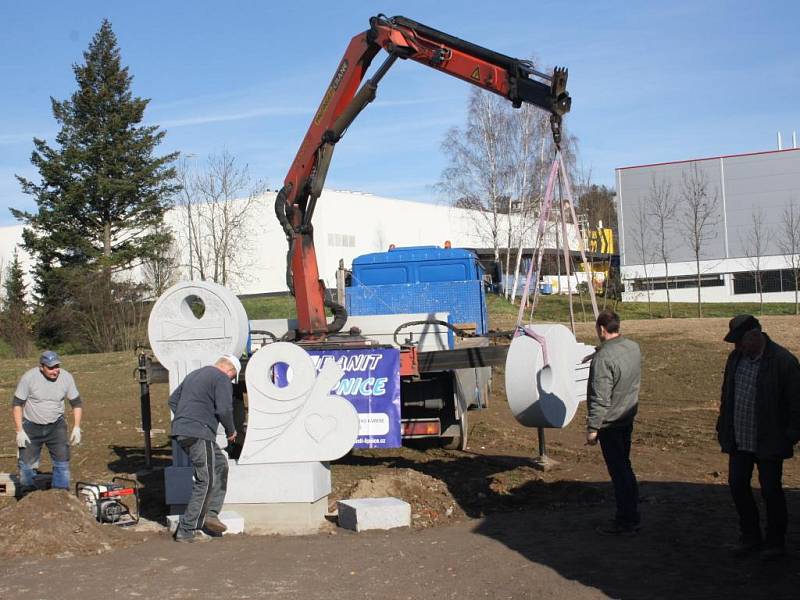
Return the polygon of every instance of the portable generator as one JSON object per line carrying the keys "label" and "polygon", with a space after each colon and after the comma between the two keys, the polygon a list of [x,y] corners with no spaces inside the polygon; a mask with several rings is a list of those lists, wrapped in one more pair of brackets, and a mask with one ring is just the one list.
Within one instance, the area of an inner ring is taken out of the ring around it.
{"label": "portable generator", "polygon": [[114,477],[110,483],[77,482],[75,488],[76,496],[84,501],[93,516],[101,523],[109,523],[121,526],[133,525],[139,522],[140,501],[139,496],[139,485],[137,481],[121,477]]}

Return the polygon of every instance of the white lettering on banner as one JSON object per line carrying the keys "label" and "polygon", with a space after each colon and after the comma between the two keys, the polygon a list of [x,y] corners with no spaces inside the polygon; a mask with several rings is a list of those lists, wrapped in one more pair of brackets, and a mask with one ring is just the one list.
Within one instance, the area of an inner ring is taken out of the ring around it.
{"label": "white lettering on banner", "polygon": [[359,444],[385,444],[387,439],[383,438],[357,438],[356,443]]}
{"label": "white lettering on banner", "polygon": [[343,369],[345,373],[356,371],[371,371],[376,369],[383,356],[382,354],[355,354],[357,355],[335,357],[328,355],[312,355],[312,359],[318,372],[327,362],[335,362]]}
{"label": "white lettering on banner", "polygon": [[386,384],[389,379],[385,377],[379,378],[369,377],[367,378],[356,377],[343,379],[333,388],[334,394],[341,395],[382,396],[386,393]]}

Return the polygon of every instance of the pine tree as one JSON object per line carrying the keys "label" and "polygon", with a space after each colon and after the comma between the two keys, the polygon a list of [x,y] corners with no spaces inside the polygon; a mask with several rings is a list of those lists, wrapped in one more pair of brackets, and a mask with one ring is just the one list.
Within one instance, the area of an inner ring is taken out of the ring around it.
{"label": "pine tree", "polygon": [[[78,87],[69,100],[51,99],[53,115],[60,127],[53,146],[35,137],[31,162],[38,170],[42,180],[36,182],[17,176],[24,192],[34,197],[38,207],[36,214],[12,208],[11,213],[26,225],[23,234],[24,247],[35,259],[36,293],[40,340],[57,342],[64,337],[63,324],[56,314],[72,304],[81,305],[74,293],[84,275],[96,279],[99,275],[107,281],[106,289],[112,290],[112,275],[159,255],[170,242],[170,236],[161,225],[171,197],[177,189],[173,164],[178,152],[156,157],[153,153],[166,134],[157,127],[141,125],[148,100],[133,96],[131,90],[132,77],[122,64],[116,37],[108,21],[104,20],[84,55],[84,63],[72,65]],[[112,302],[110,295],[104,302]]]}
{"label": "pine tree", "polygon": [[24,275],[16,250],[13,256],[13,260],[6,270],[3,291],[2,311],[0,315],[0,326],[3,338],[12,348],[16,356],[20,357],[27,356],[30,350],[30,315],[26,299],[26,285],[24,281]]}

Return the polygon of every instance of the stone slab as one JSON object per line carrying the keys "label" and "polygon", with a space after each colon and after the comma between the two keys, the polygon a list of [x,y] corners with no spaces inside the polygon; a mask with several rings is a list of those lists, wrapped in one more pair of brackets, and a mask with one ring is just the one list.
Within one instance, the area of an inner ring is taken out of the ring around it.
{"label": "stone slab", "polygon": [[235,511],[243,516],[247,524],[247,535],[305,535],[317,533],[323,525],[327,523],[325,516],[328,512],[328,497],[327,495],[314,502],[304,503],[236,504],[226,502],[222,509],[226,511]]}
{"label": "stone slab", "polygon": [[410,504],[399,499],[390,497],[384,498],[371,498],[342,500],[338,502],[338,523],[341,527],[359,532],[374,529],[380,529],[385,530],[400,527],[408,527],[411,523],[411,509]]}
{"label": "stone slab", "polygon": [[[241,515],[234,511],[222,511],[219,515],[220,519],[228,528],[224,535],[233,534],[242,534],[245,530],[245,520]],[[170,533],[175,533],[181,514],[172,514],[167,516],[167,523]]]}
{"label": "stone slab", "polygon": [[[233,504],[299,503],[312,503],[329,494],[331,490],[330,467],[328,463],[317,462],[240,465],[230,459],[226,503]],[[167,505],[184,505],[188,503],[191,493],[193,467],[166,467],[165,472],[165,495]]]}

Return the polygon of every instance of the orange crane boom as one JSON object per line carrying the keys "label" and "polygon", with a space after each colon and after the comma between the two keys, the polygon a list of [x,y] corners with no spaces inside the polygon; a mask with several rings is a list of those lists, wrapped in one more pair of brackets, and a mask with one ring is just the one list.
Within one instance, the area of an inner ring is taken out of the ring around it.
{"label": "orange crane boom", "polygon": [[[527,102],[550,112],[552,131],[556,145],[560,144],[562,116],[570,110],[571,99],[566,90],[567,69],[556,68],[550,75],[537,71],[529,61],[508,57],[400,16],[390,18],[379,15],[370,19],[370,28],[352,38],[304,138],[275,202],[275,210],[289,244],[287,260],[287,285],[295,297],[298,323],[296,339],[320,339],[341,329],[347,318],[346,310],[327,296],[324,283],[320,280],[313,239],[312,216],[324,184],[334,147],[353,120],[375,98],[378,83],[398,58],[415,61],[507,98],[516,108]],[[382,48],[389,55],[373,75],[359,88],[372,61]],[[327,323],[325,306],[334,312],[333,322]]]}

